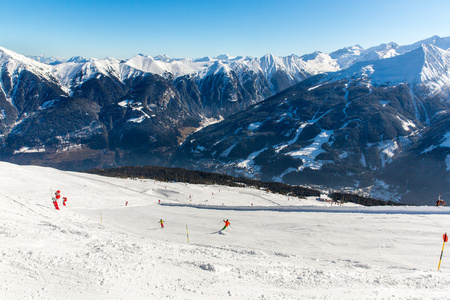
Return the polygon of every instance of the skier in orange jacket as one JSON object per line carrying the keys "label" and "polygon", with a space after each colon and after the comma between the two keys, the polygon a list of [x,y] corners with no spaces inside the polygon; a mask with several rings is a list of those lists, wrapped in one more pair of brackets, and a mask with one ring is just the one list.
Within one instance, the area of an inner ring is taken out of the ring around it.
{"label": "skier in orange jacket", "polygon": [[221,231],[225,230],[229,225],[230,227],[230,222],[228,220],[227,218],[227,220],[223,220],[223,221],[225,224],[223,228],[222,227]]}

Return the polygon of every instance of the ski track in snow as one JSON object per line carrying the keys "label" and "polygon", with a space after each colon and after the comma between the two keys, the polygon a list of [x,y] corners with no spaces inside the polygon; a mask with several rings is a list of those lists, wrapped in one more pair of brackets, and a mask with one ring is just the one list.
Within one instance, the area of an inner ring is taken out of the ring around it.
{"label": "ski track in snow", "polygon": [[[119,179],[38,167],[20,166],[0,162],[1,201],[0,244],[0,299],[325,299],[444,299],[449,296],[446,288],[450,283],[450,261],[444,252],[441,271],[437,272],[443,234],[448,228],[448,208],[424,207],[396,207],[364,208],[350,203],[340,207],[331,207],[328,203],[273,194],[254,189],[158,182],[153,180]],[[53,207],[50,190],[60,189],[62,196],[68,197],[68,206],[56,211]],[[218,235],[224,218],[231,220],[231,226]],[[166,228],[160,229],[157,221],[164,218]],[[276,211],[280,208],[297,209],[305,211]],[[339,208],[349,210],[341,213],[328,213]],[[209,205],[207,210],[194,208],[200,205]],[[187,243],[186,226],[188,226],[190,243]],[[272,211],[260,211],[258,207],[268,208]],[[370,209],[379,213],[361,213]]]}

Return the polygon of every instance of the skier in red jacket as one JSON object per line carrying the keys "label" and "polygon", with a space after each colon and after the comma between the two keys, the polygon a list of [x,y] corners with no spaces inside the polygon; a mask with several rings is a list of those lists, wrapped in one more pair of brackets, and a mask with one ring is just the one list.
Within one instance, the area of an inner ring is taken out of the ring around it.
{"label": "skier in red jacket", "polygon": [[441,199],[441,195],[439,195],[438,200],[436,202],[436,206],[446,206],[446,205],[445,201]]}
{"label": "skier in red jacket", "polygon": [[225,230],[229,225],[230,227],[230,222],[228,220],[227,218],[227,220],[223,220],[223,221],[225,224],[223,228],[222,227],[221,231]]}

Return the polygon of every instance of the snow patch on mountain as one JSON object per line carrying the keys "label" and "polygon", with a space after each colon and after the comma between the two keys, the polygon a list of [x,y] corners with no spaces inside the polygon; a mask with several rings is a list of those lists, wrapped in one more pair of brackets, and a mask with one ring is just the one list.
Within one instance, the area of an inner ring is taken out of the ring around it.
{"label": "snow patch on mountain", "polygon": [[439,145],[432,145],[427,148],[420,153],[424,154],[430,152],[437,148],[442,147],[450,148],[450,132],[447,132],[441,140]]}
{"label": "snow patch on mountain", "polygon": [[303,163],[297,170],[301,171],[306,168],[310,168],[315,170],[319,170],[323,164],[330,162],[326,161],[320,161],[316,160],[317,156],[325,151],[321,148],[323,144],[328,142],[330,138],[333,133],[333,130],[322,130],[322,132],[317,135],[313,141],[312,144],[299,150],[286,153],[288,155],[298,159],[301,159]]}
{"label": "snow patch on mountain", "polygon": [[248,129],[253,131],[258,129],[263,123],[261,122],[254,122],[256,123],[252,123],[248,125]]}
{"label": "snow patch on mountain", "polygon": [[385,164],[391,163],[394,156],[399,148],[399,145],[397,141],[393,140],[394,141],[386,141],[379,143],[378,148],[380,150],[381,158],[381,163],[383,168],[387,165]]}
{"label": "snow patch on mountain", "polygon": [[42,110],[46,109],[52,106],[53,106],[56,101],[54,100],[49,100],[51,101],[47,101],[42,104],[40,108]]}
{"label": "snow patch on mountain", "polygon": [[398,116],[397,115],[397,119],[400,120],[401,123],[404,130],[407,131],[411,131],[417,129],[417,127],[414,123],[413,121],[404,119],[402,117]]}
{"label": "snow patch on mountain", "polygon": [[365,157],[363,153],[361,153],[361,155],[360,162],[363,167],[367,167],[367,165]]}
{"label": "snow patch on mountain", "polygon": [[42,153],[46,151],[45,147],[34,148],[26,147],[22,147],[21,149],[17,150],[14,151],[14,154],[25,153]]}
{"label": "snow patch on mountain", "polygon": [[297,168],[293,168],[291,167],[289,168],[288,168],[282,173],[278,176],[275,176],[271,179],[275,182],[284,183],[283,178],[286,175],[292,172],[296,172],[297,170]]}
{"label": "snow patch on mountain", "polygon": [[137,123],[141,123],[145,120],[145,116],[144,115],[138,118],[132,118],[126,121],[129,122]]}
{"label": "snow patch on mountain", "polygon": [[259,167],[254,164],[254,160],[258,155],[267,150],[267,148],[263,148],[263,149],[256,151],[250,154],[247,158],[239,162],[237,165],[240,168],[246,169],[246,175],[251,169],[255,169],[256,167],[256,171],[259,171]]}
{"label": "snow patch on mountain", "polygon": [[201,116],[201,121],[200,126],[195,130],[198,131],[209,126],[214,124],[219,123],[224,120],[223,116],[220,115],[216,118],[210,118],[203,116]]}
{"label": "snow patch on mountain", "polygon": [[445,147],[450,148],[450,132],[447,132],[444,136],[442,140],[441,139],[441,144],[438,146],[442,147]]}
{"label": "snow patch on mountain", "polygon": [[80,150],[86,147],[82,144],[74,144],[68,143],[59,147],[56,153],[66,153],[70,151],[75,151]]}
{"label": "snow patch on mountain", "polygon": [[229,154],[232,150],[237,144],[238,143],[235,143],[233,144],[223,151],[220,155],[220,157],[228,157]]}
{"label": "snow patch on mountain", "polygon": [[309,124],[311,124],[308,122],[303,122],[296,131],[296,133],[294,137],[285,144],[279,145],[274,146],[276,152],[278,153],[285,148],[295,143],[298,139],[301,133],[305,127]]}

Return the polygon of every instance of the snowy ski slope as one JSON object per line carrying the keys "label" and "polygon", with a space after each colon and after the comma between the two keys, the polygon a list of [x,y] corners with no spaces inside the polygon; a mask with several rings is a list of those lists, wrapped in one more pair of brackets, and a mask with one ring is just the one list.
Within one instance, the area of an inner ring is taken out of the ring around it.
{"label": "snowy ski slope", "polygon": [[[301,199],[267,193],[256,189],[157,182],[153,180],[107,178],[89,174],[65,172],[49,168],[16,165],[0,162],[0,299],[449,299],[448,287],[450,283],[450,253],[444,252],[441,268],[437,271],[444,232],[449,230],[449,208],[435,207],[387,207],[364,208],[351,203],[338,207],[313,199]],[[68,200],[67,206],[56,212],[50,197],[58,188]],[[222,219],[229,219],[232,225],[221,234]],[[159,228],[158,220],[165,220],[165,229]]]}

